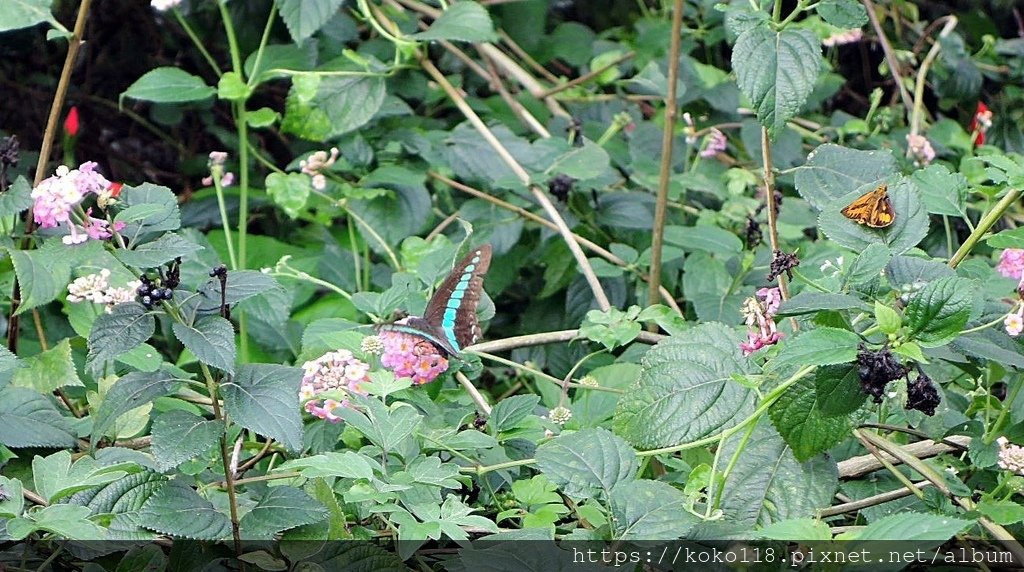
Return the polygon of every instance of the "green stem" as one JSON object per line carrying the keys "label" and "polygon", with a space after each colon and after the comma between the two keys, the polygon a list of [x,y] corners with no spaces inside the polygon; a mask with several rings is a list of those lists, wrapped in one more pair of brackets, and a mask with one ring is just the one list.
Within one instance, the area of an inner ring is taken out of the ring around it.
{"label": "green stem", "polygon": [[988,444],[995,440],[997,433],[1002,426],[1015,401],[1019,394],[1022,386],[1024,386],[1024,382],[1018,380],[1018,383],[1013,383],[1009,394],[1002,404],[1002,408],[994,423],[990,425],[983,438],[983,443]]}
{"label": "green stem", "polygon": [[1003,321],[1005,317],[1001,316],[990,322],[965,330],[961,331],[958,335],[960,336],[971,333],[977,332],[991,327],[997,325]]}
{"label": "green stem", "polygon": [[492,465],[469,467],[464,467],[460,468],[460,472],[475,474],[479,476],[490,472],[523,466],[531,465],[536,463],[536,459],[532,458],[518,460],[505,462]]}
{"label": "green stem", "polygon": [[[716,509],[720,506],[722,495],[724,491],[724,484],[729,475],[734,468],[738,461],[740,456],[744,449],[756,426],[755,424],[751,424],[742,437],[728,464],[722,473],[721,478],[721,486],[716,486],[716,492],[714,500],[709,506],[711,510]],[[719,445],[719,449],[723,448],[725,440]],[[707,512],[709,517],[712,512]]]}
{"label": "green stem", "polygon": [[[275,19],[277,8],[277,3],[271,3],[270,9],[267,20],[256,55],[254,63],[252,67],[253,72],[258,72],[264,52],[266,46],[269,40],[269,36]],[[254,73],[247,81],[248,86],[253,87],[257,81],[257,75]]]}
{"label": "green stem", "polygon": [[1015,189],[1008,189],[1007,192],[993,208],[982,217],[974,231],[970,234],[964,242],[952,257],[948,263],[949,268],[955,268],[967,255],[981,239],[984,234],[1001,218],[1006,210],[1018,200],[1021,194],[1021,190]]}
{"label": "green stem", "polygon": [[221,178],[223,171],[223,167],[216,167],[212,177],[217,199],[223,231],[225,235],[225,240],[228,252],[229,260],[232,270],[238,270],[239,268],[231,235],[230,223],[227,212],[224,196],[223,187],[221,183]]}
{"label": "green stem", "polygon": [[207,50],[204,44],[181,13],[178,8],[174,8],[172,11],[176,19],[193,43],[217,77],[221,77],[222,73],[216,61]]}

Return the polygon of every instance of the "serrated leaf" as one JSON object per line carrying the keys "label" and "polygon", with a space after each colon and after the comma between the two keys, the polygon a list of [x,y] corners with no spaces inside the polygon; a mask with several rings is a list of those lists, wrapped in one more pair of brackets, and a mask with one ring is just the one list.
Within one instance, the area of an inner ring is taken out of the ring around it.
{"label": "serrated leaf", "polygon": [[782,540],[807,543],[809,541],[829,541],[833,539],[830,529],[827,523],[821,520],[809,518],[799,518],[780,521],[764,527],[757,531],[759,538],[775,540]]}
{"label": "serrated leaf", "polygon": [[393,451],[399,444],[413,433],[422,421],[422,416],[411,406],[398,401],[391,409],[377,399],[352,395],[352,402],[357,409],[347,408],[336,409],[335,413],[384,451]]}
{"label": "serrated leaf", "polygon": [[150,497],[141,510],[139,516],[140,525],[160,533],[172,535],[176,537],[200,540],[217,540],[229,538],[231,534],[231,522],[228,516],[216,510],[213,505],[184,483],[176,481],[169,481]]}
{"label": "serrated leaf", "polygon": [[513,428],[521,421],[529,416],[539,404],[540,396],[536,395],[514,395],[499,401],[493,408],[488,420],[489,425],[499,432]]}
{"label": "serrated leaf", "polygon": [[1024,522],[1024,506],[1015,502],[1008,500],[982,500],[976,506],[976,510],[997,524],[1002,525],[1009,525]]}
{"label": "serrated leaf", "polygon": [[286,26],[293,41],[297,45],[301,44],[325,25],[335,14],[345,0],[274,0],[280,11],[280,15]]}
{"label": "serrated leaf", "polygon": [[121,233],[130,237],[138,232],[149,232],[172,231],[181,228],[180,213],[176,197],[169,188],[148,183],[144,183],[134,187],[124,186],[118,199],[127,209],[140,205],[149,205],[157,207],[152,213],[136,223],[129,224]]}
{"label": "serrated leaf", "polygon": [[451,4],[426,31],[411,35],[416,39],[425,40],[453,40],[471,42],[484,42],[493,41],[497,39],[491,19],[486,9],[475,2],[460,2],[456,4]]}
{"label": "serrated leaf", "polygon": [[816,407],[824,416],[841,416],[849,414],[859,409],[864,402],[866,395],[860,388],[859,375],[856,366],[845,364],[841,365],[820,367],[815,370]]}
{"label": "serrated leaf", "polygon": [[235,423],[262,435],[270,437],[280,442],[290,450],[297,451],[302,447],[302,428],[298,393],[303,373],[299,368],[268,364],[247,364],[240,367],[231,381],[222,385],[225,409]]}
{"label": "serrated leaf", "polygon": [[153,454],[160,470],[167,470],[208,451],[215,446],[223,430],[223,424],[216,420],[207,420],[190,412],[179,410],[173,410],[162,414],[155,419],[151,428]]}
{"label": "serrated leaf", "polygon": [[312,184],[309,176],[302,173],[269,173],[265,180],[266,191],[275,204],[279,206],[293,219],[298,218],[306,204],[311,192]]}
{"label": "serrated leaf", "polygon": [[338,477],[370,480],[373,476],[373,468],[364,455],[352,451],[330,452],[308,457],[291,460],[275,467],[275,471],[300,471],[305,478],[332,477]]}
{"label": "serrated leaf", "polygon": [[156,398],[172,394],[176,391],[184,381],[171,372],[158,371],[156,372],[132,372],[118,379],[105,395],[103,403],[93,417],[93,439],[98,441],[111,428],[118,417],[131,410],[150,402]]}
{"label": "serrated leaf", "polygon": [[866,283],[878,277],[889,263],[894,255],[886,245],[879,243],[874,243],[867,246],[855,259],[844,276],[844,283],[855,285]]}
{"label": "serrated leaf", "polygon": [[[350,208],[370,226],[390,245],[395,245],[407,237],[419,231],[429,216],[431,202],[430,195],[424,183],[424,174],[402,167],[392,165],[379,167],[361,180],[361,185],[368,188],[383,188],[391,191],[388,195],[370,199],[352,200]],[[376,240],[371,240],[371,246],[378,250],[383,248]]]}
{"label": "serrated leaf", "polygon": [[616,485],[634,478],[639,465],[635,452],[627,442],[603,428],[587,428],[574,433],[561,435],[537,448],[536,457],[540,471],[572,498],[588,498],[595,497],[606,498]]}
{"label": "serrated leaf", "polygon": [[124,463],[107,466],[100,465],[93,457],[81,457],[72,463],[72,455],[68,450],[62,450],[45,457],[35,456],[32,461],[32,469],[35,491],[52,503],[71,495],[79,491],[119,480],[128,474],[128,469],[139,470],[133,463]]}
{"label": "serrated leaf", "polygon": [[285,485],[269,488],[258,502],[241,520],[239,526],[241,535],[248,539],[271,539],[276,533],[295,527],[320,521],[328,517],[328,511],[302,490]]}
{"label": "serrated leaf", "polygon": [[827,450],[850,434],[850,421],[845,417],[823,415],[819,409],[815,383],[809,376],[799,380],[778,398],[769,409],[769,415],[778,432],[791,448],[796,459],[801,462]]}
{"label": "serrated leaf", "polygon": [[137,80],[121,95],[135,99],[160,103],[178,103],[204,100],[216,93],[216,88],[208,85],[201,78],[176,67],[159,67],[151,70]]}
{"label": "serrated leaf", "polygon": [[738,254],[742,251],[743,245],[739,238],[733,233],[712,225],[701,225],[692,227],[676,226],[665,226],[664,236],[666,244],[674,245],[688,252],[701,251],[726,257]]}
{"label": "serrated leaf", "polygon": [[877,325],[882,332],[888,334],[894,334],[898,331],[902,324],[902,319],[899,313],[894,309],[876,300],[874,309],[874,313]]}
{"label": "serrated leaf", "polygon": [[[137,515],[137,512],[153,492],[160,489],[169,478],[151,471],[144,471],[128,475],[111,482],[78,492],[68,499],[68,503],[87,507],[95,514],[103,514],[108,513]],[[129,532],[121,529],[120,533]]]}
{"label": "serrated leaf", "polygon": [[48,23],[58,29],[62,28],[59,23],[50,12],[53,0],[10,0],[4,7],[4,16],[0,23],[0,32],[30,27],[43,23]]}
{"label": "serrated leaf", "polygon": [[13,448],[34,447],[75,447],[77,435],[72,420],[61,415],[50,400],[34,391],[22,388],[6,387],[0,390],[0,417],[3,421],[0,425],[0,444]]}
{"label": "serrated leaf", "polygon": [[52,301],[63,292],[70,278],[71,266],[67,261],[55,255],[52,248],[47,248],[45,244],[40,250],[26,251],[9,248],[8,252],[11,257],[21,290],[21,302],[17,310],[16,315]]}
{"label": "serrated leaf", "polygon": [[61,387],[76,386],[84,386],[79,377],[71,353],[70,340],[66,338],[51,349],[21,360],[24,366],[16,370],[11,381],[12,386],[29,388],[41,393],[49,393]]}
{"label": "serrated leaf", "polygon": [[774,138],[784,130],[786,122],[798,112],[812,92],[823,62],[819,40],[810,31],[787,28],[776,33],[767,24],[757,24],[740,34],[733,49],[732,65],[737,75],[737,82],[742,93],[751,101],[759,120]]}
{"label": "serrated leaf", "polygon": [[154,333],[156,324],[154,316],[142,305],[136,302],[129,302],[113,306],[110,313],[98,315],[89,334],[88,343],[88,362],[93,363],[106,361],[117,357],[147,341]]}
{"label": "serrated leaf", "polygon": [[383,76],[310,76],[301,81],[294,81],[286,101],[286,112],[281,124],[282,131],[310,140],[323,140],[337,137],[361,127],[370,121],[380,109],[386,96],[385,82]]}
{"label": "serrated leaf", "polygon": [[889,248],[893,254],[902,254],[917,245],[927,235],[929,228],[929,219],[915,187],[904,179],[897,183],[889,186],[889,196],[895,212],[895,219],[890,226],[880,229],[874,229],[858,223],[841,214],[842,209],[869,189],[865,187],[855,190],[828,204],[822,211],[819,217],[819,228],[831,240],[840,245],[855,251],[862,251],[874,244],[881,244]]}
{"label": "serrated leaf", "polygon": [[984,240],[991,248],[1024,248],[1024,227],[1019,227],[1012,229],[1006,229],[994,234],[987,236]]}
{"label": "serrated leaf", "polygon": [[693,526],[701,520],[686,509],[689,503],[681,491],[667,483],[645,479],[621,483],[612,490],[610,498],[614,528],[614,538],[619,541],[647,540],[669,540],[684,537]]}
{"label": "serrated leaf", "polygon": [[753,411],[754,392],[733,380],[732,375],[751,373],[750,362],[742,358],[739,348],[742,338],[732,329],[717,323],[704,323],[683,334],[664,339],[645,354],[641,362],[642,370],[637,380],[621,398],[614,417],[614,431],[638,448],[654,448],[671,446],[694,441],[733,426]]}
{"label": "serrated leaf", "polygon": [[0,192],[0,216],[9,216],[18,214],[33,205],[33,201],[31,194],[31,186],[23,176],[18,176],[4,194]]}
{"label": "serrated leaf", "polygon": [[105,529],[88,520],[89,509],[82,507],[63,504],[56,504],[31,513],[25,518],[16,518],[7,522],[7,531],[12,540],[21,540],[35,531],[44,531],[52,533],[62,538],[77,540],[103,540],[107,537]]}
{"label": "serrated leaf", "polygon": [[898,173],[898,164],[890,152],[881,150],[866,151],[852,149],[829,143],[821,145],[810,153],[805,164],[797,168],[794,179],[795,185],[801,196],[816,209],[821,210],[835,200],[848,194],[854,189],[862,188]]}
{"label": "serrated leaf", "polygon": [[850,533],[845,539],[862,540],[887,540],[898,539],[902,541],[945,541],[972,524],[972,521],[964,520],[945,515],[911,512],[905,512],[885,517],[860,528]]}
{"label": "serrated leaf", "polygon": [[845,294],[814,292],[804,291],[781,303],[776,315],[783,316],[791,316],[808,314],[824,310],[846,310],[851,309],[866,310],[867,306],[861,299]]}
{"label": "serrated leaf", "polygon": [[152,241],[136,246],[131,250],[117,249],[113,251],[114,256],[125,265],[140,268],[155,268],[173,260],[178,257],[185,258],[193,253],[203,249],[203,247],[185,239],[176,233],[169,232]]}
{"label": "serrated leaf", "polygon": [[819,327],[812,330],[802,332],[790,339],[783,339],[778,355],[770,363],[771,370],[776,370],[786,366],[829,365],[849,362],[855,360],[861,338],[854,332],[838,328],[826,327]]}
{"label": "serrated leaf", "polygon": [[567,152],[557,157],[551,165],[544,172],[552,175],[561,174],[580,180],[594,178],[603,174],[609,167],[610,159],[606,151],[600,146],[588,140],[584,140],[583,146],[572,148]]}
{"label": "serrated leaf", "polygon": [[189,351],[193,353],[200,362],[230,374],[234,374],[236,357],[235,334],[232,323],[220,316],[207,316],[200,319],[191,327],[179,322],[173,323],[172,328],[175,335]]}
{"label": "serrated leaf", "polygon": [[22,483],[19,479],[0,476],[0,491],[3,491],[3,496],[0,496],[0,518],[16,517],[22,514],[25,500],[23,496],[24,487]]}
{"label": "serrated leaf", "polygon": [[868,19],[865,7],[855,0],[821,0],[816,6],[817,13],[828,23],[840,28],[859,28],[868,22]]}
{"label": "serrated leaf", "polygon": [[[829,506],[838,485],[838,470],[834,461],[824,456],[818,456],[802,463],[797,461],[789,447],[770,424],[761,422],[744,445],[743,451],[723,484],[714,484],[723,487],[721,506],[727,520],[740,526],[758,527],[793,518],[813,517],[819,509]],[[731,459],[741,441],[740,436],[734,436],[727,440],[721,452],[721,459]],[[709,496],[716,494],[714,490]]]}
{"label": "serrated leaf", "polygon": [[938,279],[928,283],[909,300],[904,314],[911,339],[923,347],[935,347],[943,345],[953,340],[965,326],[970,316],[973,297],[973,292],[976,287],[973,281],[957,277],[947,277]]}
{"label": "serrated leaf", "polygon": [[956,216],[966,216],[966,200],[968,192],[968,185],[966,177],[959,173],[953,173],[944,165],[934,164],[913,173],[911,181],[920,191],[923,203],[929,213]]}

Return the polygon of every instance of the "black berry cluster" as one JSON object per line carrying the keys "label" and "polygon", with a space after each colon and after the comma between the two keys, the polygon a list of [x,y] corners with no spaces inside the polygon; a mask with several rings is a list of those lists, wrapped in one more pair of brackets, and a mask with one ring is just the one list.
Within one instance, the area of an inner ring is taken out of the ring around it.
{"label": "black berry cluster", "polygon": [[886,386],[889,382],[902,376],[906,373],[906,369],[890,351],[888,347],[884,347],[878,350],[869,350],[865,344],[861,342],[857,356],[858,370],[862,392],[872,396],[876,403],[881,403],[883,394]]}
{"label": "black berry cluster", "polygon": [[227,277],[227,268],[224,264],[220,264],[212,269],[209,273],[209,277],[215,277],[223,279]]}
{"label": "black berry cluster", "polygon": [[144,275],[139,278],[142,283],[137,289],[138,300],[148,309],[152,309],[153,306],[164,300],[170,301],[173,297],[173,288],[168,286],[163,286],[155,284],[148,276]]}

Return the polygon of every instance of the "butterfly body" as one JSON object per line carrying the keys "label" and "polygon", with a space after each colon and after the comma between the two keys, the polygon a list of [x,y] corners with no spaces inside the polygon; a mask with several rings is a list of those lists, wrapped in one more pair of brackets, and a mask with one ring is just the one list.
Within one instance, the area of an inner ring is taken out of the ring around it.
{"label": "butterfly body", "polygon": [[884,228],[892,224],[895,218],[895,213],[887,191],[887,184],[882,184],[874,190],[864,194],[842,209],[841,214],[858,223],[874,228]]}
{"label": "butterfly body", "polygon": [[429,300],[423,317],[409,316],[392,324],[381,325],[380,329],[401,332],[417,336],[430,342],[449,355],[457,355],[464,348],[474,343],[480,337],[480,330],[476,315],[476,311],[482,290],[483,278],[489,267],[491,256],[491,246],[486,244],[476,248],[458,262]]}

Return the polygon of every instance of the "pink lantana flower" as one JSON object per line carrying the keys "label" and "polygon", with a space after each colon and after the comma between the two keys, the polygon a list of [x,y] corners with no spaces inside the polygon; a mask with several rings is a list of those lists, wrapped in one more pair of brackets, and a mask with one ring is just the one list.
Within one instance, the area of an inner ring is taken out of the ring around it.
{"label": "pink lantana flower", "polygon": [[364,385],[369,382],[369,365],[358,359],[349,350],[338,350],[333,352],[329,352],[317,359],[305,362],[302,367],[305,373],[300,386],[299,396],[305,410],[312,415],[333,423],[338,423],[342,419],[333,412],[337,409],[350,406],[349,398],[351,394],[368,395]]}
{"label": "pink lantana flower", "polygon": [[1002,276],[1019,280],[1024,276],[1024,249],[1014,248],[1008,248],[1001,253],[999,262],[995,268]]}
{"label": "pink lantana flower", "polygon": [[386,330],[379,333],[379,338],[383,345],[383,350],[381,356],[381,365],[391,370],[399,377],[407,377],[412,379],[413,383],[419,385],[431,382],[448,369],[449,364],[447,359],[438,348],[428,341],[413,335],[390,330]]}
{"label": "pink lantana flower", "polygon": [[778,331],[774,316],[781,302],[781,294],[778,288],[761,288],[756,292],[756,296],[747,299],[742,310],[748,329],[748,340],[739,344],[744,356],[748,356],[754,352],[766,346],[773,345],[783,338],[783,333]]}

